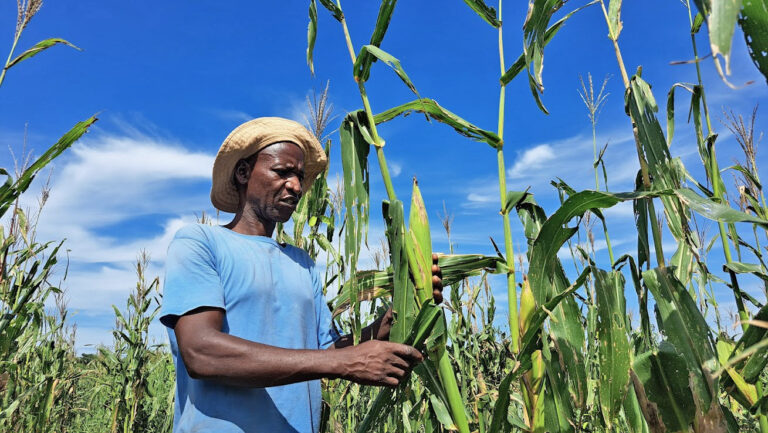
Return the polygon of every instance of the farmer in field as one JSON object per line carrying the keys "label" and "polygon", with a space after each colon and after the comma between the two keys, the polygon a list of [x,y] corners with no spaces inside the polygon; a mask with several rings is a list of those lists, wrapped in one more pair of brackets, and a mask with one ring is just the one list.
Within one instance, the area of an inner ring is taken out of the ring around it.
{"label": "farmer in field", "polygon": [[[411,346],[386,341],[392,321],[390,311],[364,330],[361,344],[352,346],[350,336],[340,337],[331,326],[331,316],[322,292],[322,282],[314,263],[305,251],[290,245],[283,245],[271,239],[276,223],[288,221],[302,195],[325,168],[328,160],[318,140],[299,123],[279,118],[259,118],[240,125],[224,141],[213,164],[212,204],[222,211],[236,214],[227,226],[193,225],[179,229],[170,245],[167,257],[161,322],[167,326],[176,369],[176,392],[174,432],[318,432],[321,408],[320,378],[341,378],[369,385],[396,386],[423,357]],[[439,268],[433,266],[436,302],[442,300]]]}

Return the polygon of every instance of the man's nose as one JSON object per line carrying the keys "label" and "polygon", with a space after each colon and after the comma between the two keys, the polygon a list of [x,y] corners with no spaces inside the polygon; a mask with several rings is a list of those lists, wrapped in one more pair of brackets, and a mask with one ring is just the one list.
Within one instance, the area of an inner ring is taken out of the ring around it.
{"label": "man's nose", "polygon": [[300,180],[298,176],[291,176],[287,179],[286,188],[297,196],[300,197],[302,193],[302,185]]}

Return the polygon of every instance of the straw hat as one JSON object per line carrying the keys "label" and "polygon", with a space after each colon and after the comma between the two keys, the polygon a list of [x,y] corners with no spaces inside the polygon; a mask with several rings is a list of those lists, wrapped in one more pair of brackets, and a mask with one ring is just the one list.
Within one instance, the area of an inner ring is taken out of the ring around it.
{"label": "straw hat", "polygon": [[327,157],[322,147],[316,137],[300,124],[291,120],[275,117],[264,117],[251,120],[242,124],[232,131],[222,144],[214,162],[212,174],[211,203],[218,209],[225,212],[236,213],[239,203],[239,195],[233,180],[233,173],[236,163],[240,160],[248,157],[271,144],[282,142],[290,142],[296,144],[303,150],[305,175],[302,187],[304,192],[308,191],[318,174],[322,172],[327,166]]}

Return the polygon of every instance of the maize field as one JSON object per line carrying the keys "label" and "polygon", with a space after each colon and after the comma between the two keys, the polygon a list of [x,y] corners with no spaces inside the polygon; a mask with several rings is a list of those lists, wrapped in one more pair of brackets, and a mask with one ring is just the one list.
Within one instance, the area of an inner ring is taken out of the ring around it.
{"label": "maize field", "polygon": [[[308,125],[330,155],[332,146],[340,149],[343,178],[334,188],[327,170],[302,197],[290,225],[278,226],[278,240],[299,246],[325,263],[324,282],[336,327],[359,341],[363,327],[391,306],[396,317],[389,339],[415,346],[427,355],[406,382],[395,388],[373,388],[339,380],[324,380],[321,432],[564,432],[755,432],[768,433],[768,248],[768,212],[755,149],[762,135],[755,114],[728,114],[722,126],[735,136],[744,156],[727,168],[717,159],[718,127],[709,108],[701,68],[712,67],[727,81],[735,28],[743,31],[752,61],[765,79],[768,73],[768,0],[682,0],[689,19],[679,31],[691,33],[691,61],[681,67],[695,69],[697,82],[675,84],[666,94],[666,113],[659,106],[665,95],[643,79],[642,70],[629,71],[622,52],[622,0],[529,0],[527,5],[509,2],[503,8],[527,8],[523,29],[503,24],[501,3],[467,0],[463,9],[498,35],[499,75],[485,86],[498,90],[497,130],[485,130],[461,116],[461,107],[447,108],[421,94],[397,56],[397,45],[381,49],[398,1],[382,0],[368,40],[353,42],[340,0],[310,0],[306,58],[310,72],[314,70],[319,15],[328,14],[338,27],[321,29],[343,36],[353,76],[336,78],[359,89],[361,108],[344,114],[336,133],[328,132],[334,120],[328,89],[307,101]],[[124,305],[114,306],[113,344],[90,354],[77,354],[64,295],[60,289],[63,243],[35,238],[36,213],[20,208],[18,201],[44,167],[81,137],[97,119],[92,117],[78,123],[45,153],[11,174],[0,188],[0,309],[0,432],[171,432],[173,411],[173,366],[167,346],[151,344],[147,329],[160,310],[160,280],[145,274],[149,258],[141,253],[136,265],[137,283]],[[536,107],[546,114],[543,65],[546,48],[584,8],[601,9],[605,42],[623,86],[627,129],[639,166],[631,192],[608,189],[611,179],[595,136],[606,93],[587,76],[579,89],[592,130],[594,189],[576,190],[568,184],[568,173],[552,173],[552,184],[561,206],[547,214],[530,191],[507,190],[505,128],[523,128],[505,117],[507,84],[527,80]],[[498,203],[504,243],[491,239],[494,255],[454,251],[448,212],[436,223],[438,204],[424,201],[420,188],[436,179],[414,178],[411,191],[395,191],[379,126],[412,114],[451,129],[488,155],[490,173],[498,174]],[[15,48],[40,2],[19,2],[19,22],[0,86],[7,71],[23,73],[23,62],[54,45],[74,45],[62,39],[48,39],[19,54]],[[630,202],[636,231],[632,254],[613,255],[608,208]],[[414,98],[394,107],[380,107],[365,86],[381,75],[394,73]],[[450,250],[438,251],[446,301],[438,306],[431,299],[432,236],[445,230]],[[672,137],[690,127],[705,177],[697,179],[683,163]],[[383,220],[386,235],[372,270],[359,267],[371,219]],[[380,176],[387,194],[382,203],[371,203],[370,177]],[[737,329],[724,320],[717,304],[735,301]],[[756,297],[742,289],[746,281],[759,281],[765,296]],[[522,41],[522,51],[510,63],[503,46]],[[506,315],[498,314],[494,293],[506,292]],[[675,125],[675,109],[690,113],[688,125]],[[707,219],[718,231],[708,235],[697,228]],[[716,288],[727,288],[731,299],[716,298]],[[597,255],[596,241],[605,242],[607,255]],[[46,190],[36,212],[44,212]],[[630,315],[628,299],[638,310]]]}

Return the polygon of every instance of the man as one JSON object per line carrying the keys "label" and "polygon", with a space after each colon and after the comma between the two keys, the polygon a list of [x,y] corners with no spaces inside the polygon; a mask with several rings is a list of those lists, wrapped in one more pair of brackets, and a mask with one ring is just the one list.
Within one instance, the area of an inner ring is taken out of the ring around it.
{"label": "man", "polygon": [[[350,337],[339,337],[331,327],[330,313],[322,293],[322,282],[311,258],[301,249],[271,239],[276,223],[288,221],[302,195],[327,165],[327,158],[317,139],[297,122],[278,118],[259,118],[240,125],[224,141],[214,163],[211,199],[216,208],[236,215],[227,226],[192,225],[179,229],[168,249],[161,320],[168,328],[177,377],[174,432],[268,432],[273,433],[318,432],[321,403],[320,378],[340,378],[370,385],[396,386],[423,357],[411,346],[386,341],[391,325],[391,311],[363,330],[362,344],[352,346]],[[439,267],[433,266],[436,302],[442,300]]]}

